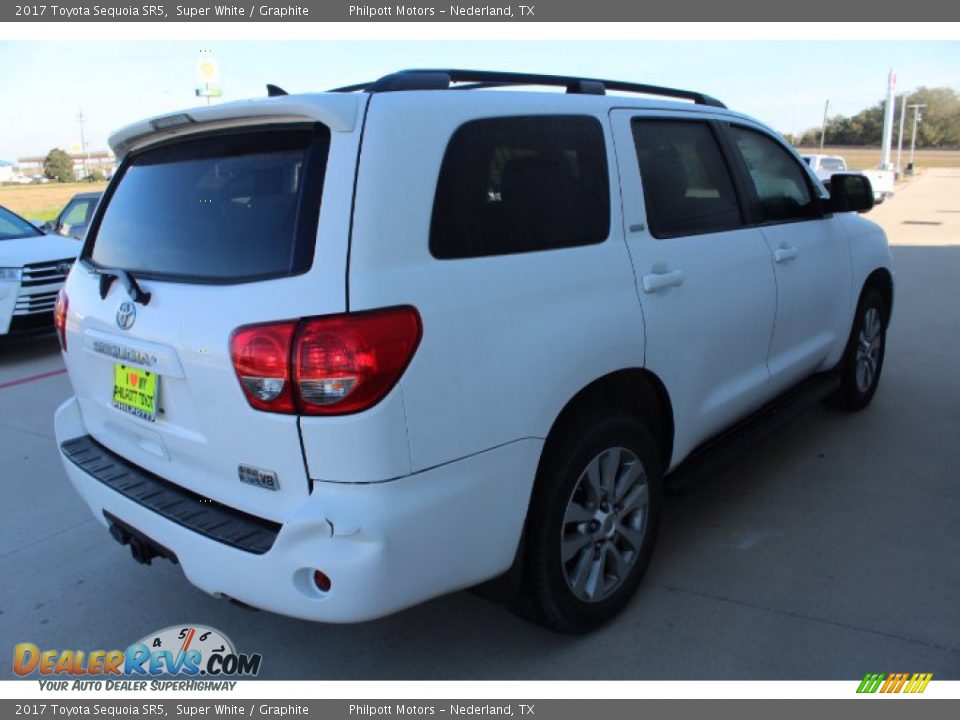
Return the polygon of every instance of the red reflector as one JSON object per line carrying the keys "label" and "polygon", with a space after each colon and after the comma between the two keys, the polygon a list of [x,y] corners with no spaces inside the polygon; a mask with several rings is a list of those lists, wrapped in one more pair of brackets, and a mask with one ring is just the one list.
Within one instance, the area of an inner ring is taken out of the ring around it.
{"label": "red reflector", "polygon": [[331,588],[332,584],[330,579],[326,574],[319,570],[314,571],[314,582],[317,588],[322,592],[328,592]]}
{"label": "red reflector", "polygon": [[54,311],[54,325],[60,345],[65,353],[67,349],[66,326],[66,321],[69,308],[69,300],[64,288],[61,288],[57,296]]}
{"label": "red reflector", "polygon": [[359,412],[375,405],[393,388],[414,355],[422,335],[422,327],[419,313],[411,306],[302,320],[295,344],[294,377],[302,414],[327,415]]}
{"label": "red reflector", "polygon": [[296,404],[292,384],[290,380],[290,357],[292,341],[297,325],[294,321],[243,327],[235,331],[231,339],[231,355],[236,373],[249,403],[258,409],[282,413],[296,413]]}

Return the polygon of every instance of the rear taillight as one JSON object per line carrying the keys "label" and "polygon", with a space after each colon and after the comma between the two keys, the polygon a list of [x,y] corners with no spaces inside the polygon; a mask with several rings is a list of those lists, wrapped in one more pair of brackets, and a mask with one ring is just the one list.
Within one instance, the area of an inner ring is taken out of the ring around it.
{"label": "rear taillight", "polygon": [[231,351],[235,368],[248,400],[253,407],[267,411],[313,415],[333,415],[359,412],[375,405],[393,388],[414,355],[422,334],[421,318],[412,306],[244,327],[235,331],[231,341]]}
{"label": "rear taillight", "polygon": [[54,311],[54,325],[60,345],[65,353],[67,349],[66,326],[66,321],[69,308],[69,300],[67,295],[65,289],[61,288],[57,296]]}
{"label": "rear taillight", "polygon": [[247,399],[253,408],[283,413],[296,413],[296,407],[290,375],[290,355],[292,342],[297,326],[295,321],[284,322],[243,327],[234,332],[231,341],[231,354],[234,366]]}

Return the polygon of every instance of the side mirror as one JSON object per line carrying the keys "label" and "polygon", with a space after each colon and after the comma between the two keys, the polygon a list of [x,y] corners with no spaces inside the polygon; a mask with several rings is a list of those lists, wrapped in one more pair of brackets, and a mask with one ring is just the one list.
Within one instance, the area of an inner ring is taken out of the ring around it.
{"label": "side mirror", "polygon": [[830,205],[833,212],[866,212],[874,207],[874,196],[870,180],[865,175],[852,173],[838,173],[831,176],[829,184],[830,198]]}

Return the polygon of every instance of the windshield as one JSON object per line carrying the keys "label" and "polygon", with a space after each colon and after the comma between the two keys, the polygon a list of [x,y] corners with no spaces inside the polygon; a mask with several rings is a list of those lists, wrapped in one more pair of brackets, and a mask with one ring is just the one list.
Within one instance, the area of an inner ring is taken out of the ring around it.
{"label": "windshield", "polygon": [[0,241],[28,237],[41,236],[44,234],[21,217],[0,206]]}
{"label": "windshield", "polygon": [[140,276],[203,282],[236,282],[297,274],[307,270],[312,259],[329,137],[327,128],[301,125],[210,135],[181,141],[139,153],[128,160],[96,226],[84,255],[98,267],[126,269]]}
{"label": "windshield", "polygon": [[843,170],[846,168],[843,160],[839,158],[823,158],[821,161],[821,168],[825,170]]}

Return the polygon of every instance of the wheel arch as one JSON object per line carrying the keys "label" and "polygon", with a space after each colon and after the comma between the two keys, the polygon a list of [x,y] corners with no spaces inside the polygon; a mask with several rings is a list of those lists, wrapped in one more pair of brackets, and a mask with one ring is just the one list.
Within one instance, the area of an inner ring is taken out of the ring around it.
{"label": "wheel arch", "polygon": [[669,395],[662,381],[652,372],[643,368],[627,368],[613,372],[596,379],[578,391],[563,407],[550,427],[544,452],[549,448],[551,438],[556,436],[558,428],[569,422],[580,413],[588,408],[603,407],[626,410],[641,418],[653,436],[656,443],[664,472],[669,468],[673,452],[674,430],[673,410]]}
{"label": "wheel arch", "polygon": [[865,279],[858,299],[858,303],[868,289],[876,289],[880,294],[884,302],[885,310],[884,325],[888,327],[892,314],[894,297],[893,278],[891,273],[887,268],[881,267],[872,271]]}

